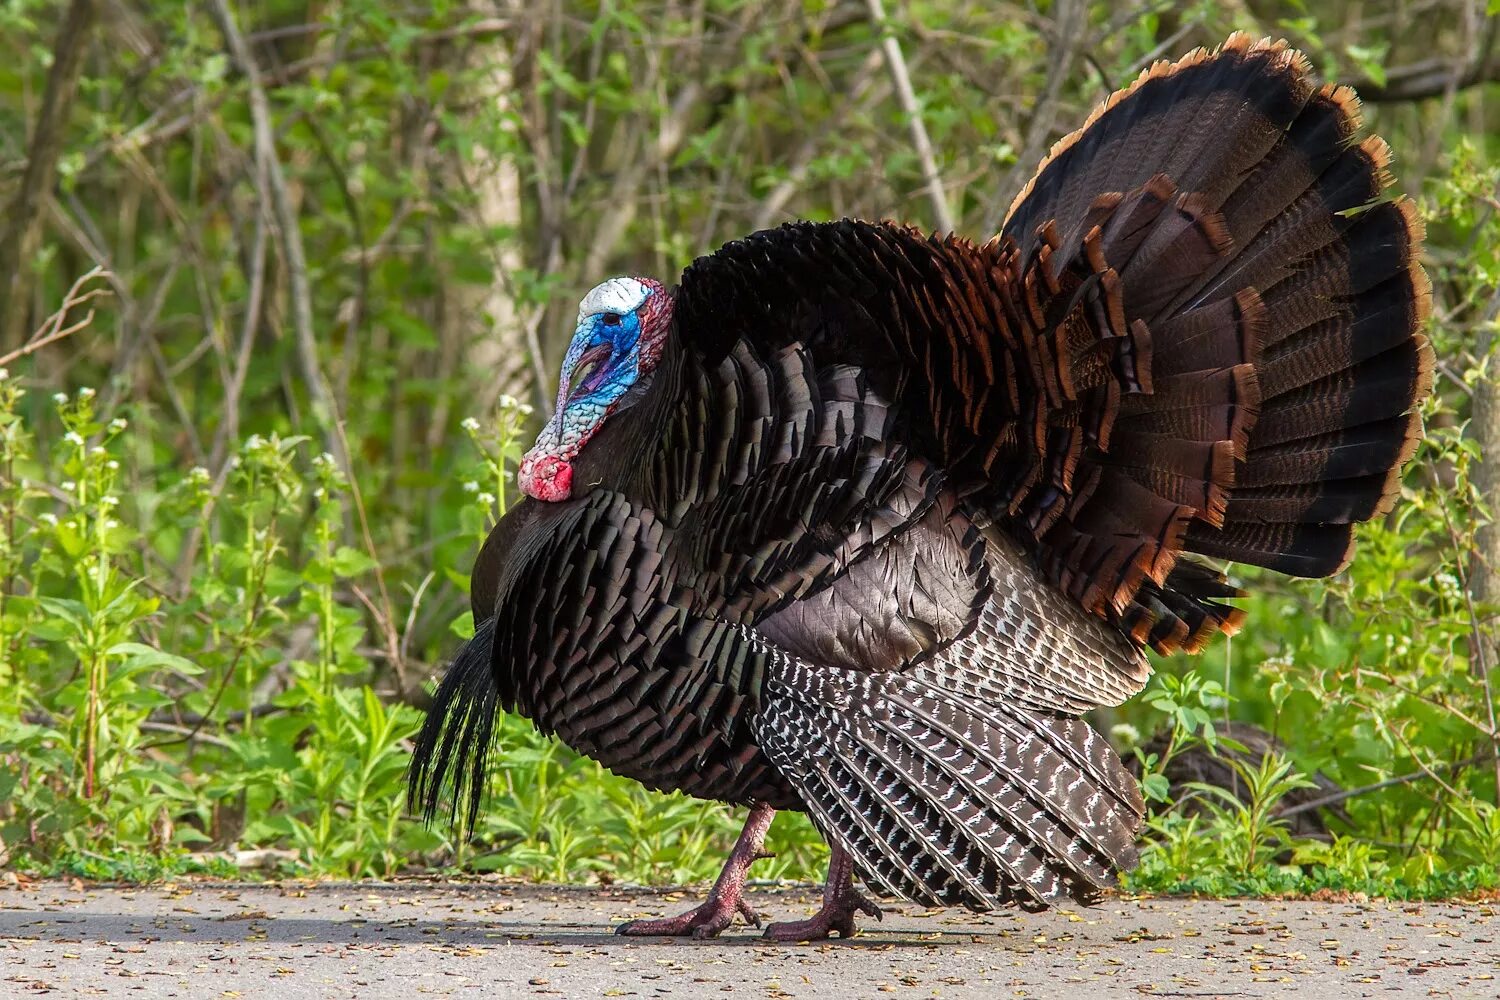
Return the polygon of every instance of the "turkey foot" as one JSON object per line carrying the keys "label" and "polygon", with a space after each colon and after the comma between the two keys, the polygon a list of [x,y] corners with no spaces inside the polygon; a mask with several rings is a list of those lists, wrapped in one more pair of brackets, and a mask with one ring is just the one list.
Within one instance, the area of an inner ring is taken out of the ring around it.
{"label": "turkey foot", "polygon": [[743,898],[744,885],[750,864],[757,860],[773,856],[760,850],[776,810],[758,803],[752,809],[739,838],[706,900],[700,906],[674,917],[632,920],[616,928],[616,934],[631,936],[689,936],[699,939],[714,938],[731,925],[736,913],[741,914],[749,925],[760,927],[760,917]]}
{"label": "turkey foot", "polygon": [[842,939],[852,937],[858,931],[853,917],[858,911],[880,920],[884,919],[882,911],[854,887],[852,858],[840,846],[832,845],[828,876],[825,883],[823,905],[815,915],[805,920],[772,923],[763,931],[766,939],[783,942],[824,940],[836,931]]}

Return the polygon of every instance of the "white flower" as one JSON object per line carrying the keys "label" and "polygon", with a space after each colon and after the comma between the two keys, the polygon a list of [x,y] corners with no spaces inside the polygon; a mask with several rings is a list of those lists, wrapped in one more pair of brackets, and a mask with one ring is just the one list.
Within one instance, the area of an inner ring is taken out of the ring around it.
{"label": "white flower", "polygon": [[522,403],[518,405],[517,410],[522,416],[531,416],[534,412],[534,406],[528,403]]}
{"label": "white flower", "polygon": [[57,392],[52,397],[53,401],[58,405],[65,405],[69,400],[68,395],[64,392]]}
{"label": "white flower", "polygon": [[508,394],[502,394],[499,398],[498,406],[502,409],[516,409],[521,405],[518,399]]}
{"label": "white flower", "polygon": [[1448,599],[1456,601],[1462,598],[1462,590],[1459,582],[1455,575],[1449,572],[1443,571],[1435,574],[1432,578],[1438,592]]}
{"label": "white flower", "polygon": [[488,492],[480,492],[476,498],[477,502],[486,506],[493,506],[496,502],[496,497],[492,494]]}
{"label": "white flower", "polygon": [[105,495],[99,498],[100,506],[107,508],[112,508],[117,506],[121,502],[118,497],[111,495]]}
{"label": "white flower", "polygon": [[245,440],[244,445],[245,449],[250,450],[256,450],[261,448],[264,443],[264,439],[259,434],[253,434]]}
{"label": "white flower", "polygon": [[87,401],[92,399],[95,395],[95,391],[93,388],[85,386],[78,390],[78,396],[81,401]]}
{"label": "white flower", "polygon": [[95,445],[90,451],[91,454],[95,456],[102,456],[108,453],[103,446]]}
{"label": "white flower", "polygon": [[65,440],[77,447],[83,447],[84,443],[84,439],[77,432],[69,431],[65,436]]}
{"label": "white flower", "polygon": [[1141,740],[1139,730],[1134,725],[1127,723],[1120,723],[1111,727],[1110,733],[1117,743],[1127,746],[1134,746],[1139,744]]}
{"label": "white flower", "polygon": [[60,483],[60,488],[65,492],[72,492],[76,490],[77,486],[76,481],[68,480]]}
{"label": "white flower", "polygon": [[462,486],[463,491],[469,493],[478,493],[480,488],[478,482],[470,480],[463,483]]}
{"label": "white flower", "polygon": [[110,422],[109,427],[110,431],[114,433],[119,433],[124,431],[128,427],[128,422],[123,418],[115,418]]}
{"label": "white flower", "polygon": [[477,433],[480,427],[478,420],[472,417],[466,417],[461,423],[461,427],[466,431],[470,433]]}
{"label": "white flower", "polygon": [[111,518],[104,521],[104,526],[106,530],[114,529],[120,527],[120,521]]}
{"label": "white flower", "polygon": [[44,523],[55,526],[59,521],[56,516],[50,512],[44,512],[38,518]]}
{"label": "white flower", "polygon": [[190,479],[197,481],[205,481],[209,480],[210,476],[209,470],[201,466],[195,466],[188,473]]}
{"label": "white flower", "polygon": [[9,374],[8,369],[0,367],[0,381],[8,380]]}
{"label": "white flower", "polygon": [[120,468],[119,461],[111,459],[110,461],[106,463],[106,468],[111,471],[116,471]]}

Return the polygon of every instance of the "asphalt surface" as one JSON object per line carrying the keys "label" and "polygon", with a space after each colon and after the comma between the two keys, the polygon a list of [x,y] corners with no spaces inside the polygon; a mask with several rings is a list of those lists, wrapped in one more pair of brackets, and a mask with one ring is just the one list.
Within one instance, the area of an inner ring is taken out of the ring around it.
{"label": "asphalt surface", "polygon": [[[609,931],[625,918],[672,913],[698,902],[698,894],[480,884],[397,883],[232,885],[196,882],[146,888],[112,888],[45,882],[0,888],[0,996],[236,998],[537,997],[743,998],[1196,997],[1500,997],[1500,904],[1252,901],[1112,898],[1096,908],[979,916],[895,904],[853,940],[786,946],[763,943],[751,928],[736,926],[715,942],[619,938]],[[808,915],[818,903],[815,891],[756,889],[751,904],[780,920]]]}

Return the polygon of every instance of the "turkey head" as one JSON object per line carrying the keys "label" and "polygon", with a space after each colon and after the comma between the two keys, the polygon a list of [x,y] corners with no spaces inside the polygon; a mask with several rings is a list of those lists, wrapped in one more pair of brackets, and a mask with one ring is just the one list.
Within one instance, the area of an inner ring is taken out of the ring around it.
{"label": "turkey head", "polygon": [[539,501],[558,502],[573,496],[574,460],[606,420],[638,398],[660,357],[671,319],[671,296],[660,283],[650,278],[616,277],[598,284],[581,301],[574,335],[563,360],[555,411],[518,467],[518,483],[522,493]]}

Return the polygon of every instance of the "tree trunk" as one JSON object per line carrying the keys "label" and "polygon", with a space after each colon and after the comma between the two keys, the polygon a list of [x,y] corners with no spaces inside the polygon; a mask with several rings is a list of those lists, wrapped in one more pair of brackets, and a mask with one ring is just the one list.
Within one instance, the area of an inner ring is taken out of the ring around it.
{"label": "tree trunk", "polygon": [[[1485,376],[1474,387],[1471,432],[1479,447],[1479,459],[1472,474],[1473,487],[1488,507],[1492,518],[1500,518],[1500,370],[1500,356],[1491,353]],[[1470,589],[1475,602],[1482,605],[1500,605],[1500,522],[1492,521],[1476,531],[1476,548],[1470,571]],[[1474,666],[1476,670],[1497,665],[1500,646],[1497,642],[1493,618],[1480,609],[1479,624],[1481,649],[1475,651]]]}
{"label": "tree trunk", "polygon": [[[487,397],[476,401],[479,407],[487,407],[502,393],[524,400],[529,397],[534,379],[524,321],[515,301],[512,276],[524,266],[519,237],[522,220],[522,186],[514,152],[515,137],[509,126],[501,125],[489,141],[475,144],[468,162],[451,163],[460,185],[472,194],[474,221],[486,232],[493,274],[485,285],[459,282],[447,292],[447,318],[453,328],[445,332],[445,350],[458,349],[461,367],[480,374]],[[503,35],[475,46],[468,59],[479,73],[464,103],[475,109],[481,120],[496,116],[506,117],[514,93],[509,42]]]}
{"label": "tree trunk", "polygon": [[83,59],[97,12],[95,0],[73,0],[63,17],[53,50],[53,60],[30,144],[25,174],[5,214],[0,232],[0,325],[0,346],[8,350],[21,346],[27,332],[30,312],[26,305],[31,285],[32,263],[38,249],[44,220]]}

